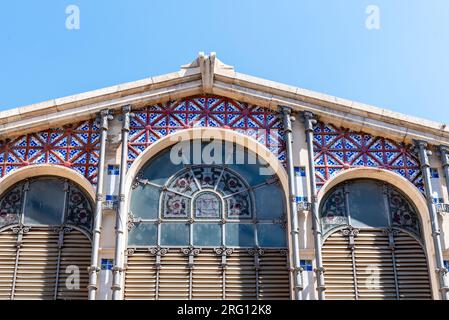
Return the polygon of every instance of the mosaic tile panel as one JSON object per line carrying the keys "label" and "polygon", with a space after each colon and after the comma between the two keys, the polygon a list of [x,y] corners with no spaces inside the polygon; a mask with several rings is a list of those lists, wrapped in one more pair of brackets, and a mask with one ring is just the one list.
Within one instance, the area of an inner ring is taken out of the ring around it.
{"label": "mosaic tile panel", "polygon": [[96,183],[99,154],[100,133],[99,129],[93,120],[83,122],[58,128],[54,128],[34,133],[23,135],[10,140],[0,141],[0,177],[3,177],[17,169],[30,165],[37,164],[52,164],[64,166],[73,169],[81,174],[94,184]]}
{"label": "mosaic tile panel", "polygon": [[317,187],[319,188],[330,178],[343,170],[356,167],[375,167],[390,170],[406,178],[422,191],[423,189],[423,181],[418,158],[413,154],[411,145],[406,145],[402,143],[397,143],[388,139],[360,132],[356,132],[343,128],[338,128],[329,124],[318,122],[314,129],[314,155],[316,171]]}
{"label": "mosaic tile panel", "polygon": [[263,144],[274,153],[278,155],[279,160],[285,161],[285,153],[284,134],[282,130],[282,122],[278,113],[262,107],[239,102],[223,97],[203,95],[150,106],[132,112],[134,115],[131,120],[130,137],[128,158],[129,164],[150,145],[165,136],[180,130],[196,127],[218,127],[233,130],[251,137]]}

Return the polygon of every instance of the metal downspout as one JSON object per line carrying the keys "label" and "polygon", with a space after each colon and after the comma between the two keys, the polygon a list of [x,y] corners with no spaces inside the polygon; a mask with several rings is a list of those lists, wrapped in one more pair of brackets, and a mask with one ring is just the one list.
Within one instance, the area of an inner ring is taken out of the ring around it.
{"label": "metal downspout", "polygon": [[100,110],[100,126],[101,131],[100,138],[100,153],[99,158],[97,179],[96,198],[96,203],[94,220],[92,245],[91,262],[89,270],[88,300],[95,300],[96,296],[98,279],[98,273],[100,269],[98,265],[99,248],[102,222],[102,207],[104,198],[103,194],[105,162],[105,153],[108,129],[108,120],[112,120],[112,116],[109,114],[109,110]]}
{"label": "metal downspout", "polygon": [[313,143],[313,126],[317,122],[312,113],[308,112],[303,112],[308,154],[308,164],[309,184],[311,199],[312,223],[314,238],[315,251],[316,269],[318,300],[325,300],[325,288],[324,269],[322,261],[322,253],[321,249],[322,241],[322,235],[318,207],[316,184]]}
{"label": "metal downspout", "polygon": [[432,189],[430,177],[430,165],[428,156],[432,154],[427,148],[427,142],[419,140],[414,140],[415,146],[418,153],[421,165],[421,170],[423,175],[426,198],[432,229],[432,234],[435,250],[435,256],[439,281],[441,295],[443,300],[449,300],[448,291],[447,279],[446,275],[447,271],[444,267],[444,265],[438,220],[435,206],[433,202],[432,193]]}
{"label": "metal downspout", "polygon": [[128,145],[130,125],[130,117],[131,105],[122,107],[123,116],[122,129],[122,144],[121,155],[120,170],[119,193],[119,207],[116,216],[116,231],[115,254],[115,264],[113,270],[112,300],[120,300],[122,296],[122,276],[123,272],[124,244],[124,224],[126,221],[125,194],[125,180],[127,169]]}
{"label": "metal downspout", "polygon": [[298,216],[296,198],[296,193],[294,171],[292,147],[292,120],[295,120],[291,115],[291,108],[287,107],[280,107],[280,111],[282,115],[284,133],[285,133],[286,144],[287,170],[289,181],[289,202],[291,221],[291,249],[293,252],[293,266],[290,270],[293,272],[294,284],[294,300],[301,300],[303,287],[301,270],[300,266],[299,245]]}

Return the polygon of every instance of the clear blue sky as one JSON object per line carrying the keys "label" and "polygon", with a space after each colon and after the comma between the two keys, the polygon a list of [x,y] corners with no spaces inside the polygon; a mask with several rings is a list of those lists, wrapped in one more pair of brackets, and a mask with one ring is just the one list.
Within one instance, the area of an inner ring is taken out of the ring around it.
{"label": "clear blue sky", "polygon": [[[219,59],[235,67],[240,72],[374,105],[417,116],[449,123],[449,0],[325,0],[277,1],[248,0],[166,1],[47,0],[33,1],[15,0],[1,3],[0,11],[0,110],[2,110],[179,70],[179,66],[194,59],[199,51],[209,52],[216,51]],[[80,30],[66,30],[66,6],[76,4],[80,10]],[[365,26],[367,5],[377,5],[380,10],[380,30],[368,30]]]}

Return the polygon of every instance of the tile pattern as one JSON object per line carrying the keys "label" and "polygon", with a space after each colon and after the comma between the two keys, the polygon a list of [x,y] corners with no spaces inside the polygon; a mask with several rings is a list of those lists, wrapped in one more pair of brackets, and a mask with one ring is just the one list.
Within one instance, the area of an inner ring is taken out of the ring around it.
{"label": "tile pattern", "polygon": [[409,180],[418,188],[423,192],[423,181],[418,158],[412,153],[412,146],[399,143],[383,138],[360,132],[356,132],[343,128],[337,128],[329,124],[318,122],[314,129],[314,155],[316,171],[317,187],[320,188],[326,181],[339,172],[343,170],[355,167],[377,167],[393,171]]}
{"label": "tile pattern", "polygon": [[285,153],[284,134],[282,130],[282,122],[280,116],[277,112],[261,107],[239,102],[225,97],[202,95],[187,98],[180,100],[149,106],[139,110],[133,111],[134,115],[131,120],[130,137],[128,158],[129,164],[150,145],[165,136],[180,130],[195,127],[220,127],[236,131],[251,137],[263,144],[274,153],[278,155],[279,160],[285,161]]}
{"label": "tile pattern", "polygon": [[98,128],[93,119],[79,123],[28,134],[20,136],[10,140],[0,141],[0,177],[3,177],[17,169],[26,166],[36,164],[52,164],[64,166],[72,169],[80,173],[94,184],[96,183],[99,154],[100,133]]}

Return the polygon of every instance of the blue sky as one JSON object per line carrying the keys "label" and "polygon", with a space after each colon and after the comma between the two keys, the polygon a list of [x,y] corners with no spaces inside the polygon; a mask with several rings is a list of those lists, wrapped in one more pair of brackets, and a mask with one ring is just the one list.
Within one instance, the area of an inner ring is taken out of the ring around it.
{"label": "blue sky", "polygon": [[[15,0],[1,3],[0,9],[0,110],[2,110],[179,70],[179,66],[196,58],[199,51],[209,52],[216,51],[219,59],[235,67],[237,71],[429,119],[449,123],[449,103],[447,96],[449,89],[449,0],[303,0],[299,1],[231,0],[186,1],[180,0],[127,1],[101,0],[49,0],[33,1]],[[380,30],[369,30],[364,26],[368,15],[365,11],[368,5],[377,5],[380,11]],[[66,7],[73,4],[80,8],[80,30],[66,29]]]}

